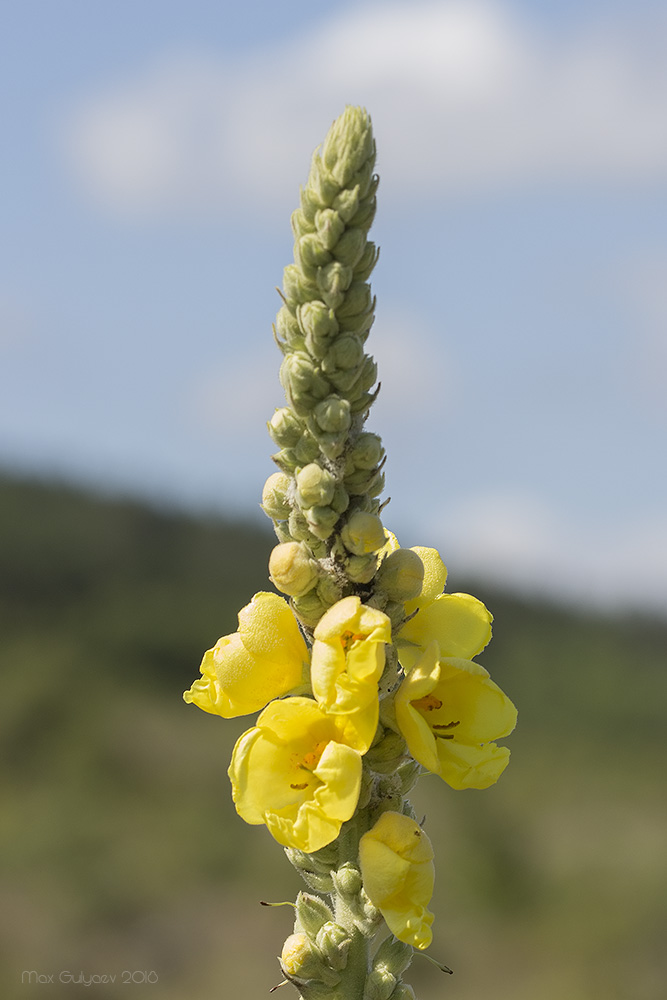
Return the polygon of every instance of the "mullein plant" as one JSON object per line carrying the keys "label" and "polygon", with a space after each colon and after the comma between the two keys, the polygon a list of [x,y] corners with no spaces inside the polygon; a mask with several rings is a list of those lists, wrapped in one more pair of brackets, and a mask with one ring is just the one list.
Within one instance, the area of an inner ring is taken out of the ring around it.
{"label": "mullein plant", "polygon": [[495,783],[508,763],[509,750],[495,744],[515,728],[516,708],[474,658],[490,641],[492,616],[480,601],[464,593],[444,594],[447,571],[435,548],[402,548],[381,520],[385,454],[380,437],[364,428],[378,391],[376,362],[364,351],[376,305],[368,282],[379,253],[367,236],[376,208],[375,144],[367,112],[348,106],[313,157],[309,177],[292,220],[295,262],[286,267],[274,335],[283,357],[279,374],[287,402],[268,422],[278,469],[265,483],[261,507],[272,520],[279,541],[268,561],[270,580],[283,595],[261,591],[238,614],[238,631],[222,637],[202,658],[201,676],[184,695],[185,701],[224,718],[261,713],[235,745],[229,770],[235,809],[248,824],[264,824],[308,885],[296,898],[294,931],[284,943],[280,960],[283,974],[305,1000],[406,1000],[415,994],[401,978],[416,949],[427,949],[432,939],[433,849],[406,796],[422,772],[432,772],[454,789],[483,789]]}

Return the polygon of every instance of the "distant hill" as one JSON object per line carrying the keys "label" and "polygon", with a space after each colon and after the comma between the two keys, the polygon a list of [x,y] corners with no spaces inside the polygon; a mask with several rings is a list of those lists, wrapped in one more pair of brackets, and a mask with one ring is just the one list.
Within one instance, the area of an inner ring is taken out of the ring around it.
{"label": "distant hill", "polygon": [[[254,718],[223,721],[184,704],[180,695],[197,675],[202,652],[221,635],[235,630],[237,610],[258,590],[268,589],[267,562],[274,535],[255,524],[158,510],[138,501],[106,498],[71,487],[4,476],[0,481],[0,753],[5,767],[0,775],[0,951],[4,953],[2,996],[24,997],[20,970],[105,972],[156,970],[160,998],[206,1000],[213,996],[262,996],[279,978],[274,957],[291,926],[290,908],[260,909],[259,899],[293,899],[301,883],[263,827],[247,827],[234,813],[226,772],[233,743]],[[667,867],[664,861],[664,786],[667,622],[591,613],[514,598],[482,583],[456,584],[483,599],[495,615],[493,641],[479,658],[519,707],[519,725],[508,741],[513,759],[497,785],[483,792],[454,792],[433,776],[424,776],[412,797],[435,845],[437,865],[434,956],[456,968],[456,999],[551,1000],[562,997],[654,1000],[666,978],[664,943]],[[443,996],[440,974],[418,958],[409,974],[421,1000]],[[102,999],[126,996],[120,985],[95,990]],[[72,989],[55,981],[48,995],[69,999]]]}

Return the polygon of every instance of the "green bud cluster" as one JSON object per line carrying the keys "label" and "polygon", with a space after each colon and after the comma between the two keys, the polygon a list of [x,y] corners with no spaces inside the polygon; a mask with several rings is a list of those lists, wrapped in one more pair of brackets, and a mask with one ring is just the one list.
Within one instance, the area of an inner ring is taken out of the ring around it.
{"label": "green bud cluster", "polygon": [[348,107],[332,126],[321,148],[314,153],[308,180],[301,193],[300,207],[293,213],[294,262],[284,269],[282,299],[273,333],[284,356],[279,374],[288,405],[276,410],[267,427],[279,450],[273,457],[281,471],[267,480],[261,507],[272,520],[280,543],[301,543],[316,567],[308,588],[305,570],[296,586],[290,579],[283,588],[279,573],[270,572],[275,584],[293,599],[293,607],[305,625],[312,628],[335,601],[368,586],[378,569],[378,553],[385,541],[377,499],[383,488],[384,451],[380,437],[363,429],[371,405],[377,394],[377,366],[364,347],[373,322],[375,304],[368,281],[379,252],[367,236],[376,211],[375,144],[368,114],[362,108]]}

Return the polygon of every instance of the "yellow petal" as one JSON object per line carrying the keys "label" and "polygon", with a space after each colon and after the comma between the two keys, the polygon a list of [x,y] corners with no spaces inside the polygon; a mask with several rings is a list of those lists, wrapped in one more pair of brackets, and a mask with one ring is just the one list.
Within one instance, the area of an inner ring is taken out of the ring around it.
{"label": "yellow petal", "polygon": [[470,660],[485,647],[491,638],[492,615],[480,601],[470,595],[464,594],[441,595],[428,606],[419,610],[415,616],[403,626],[399,635],[399,643],[410,642],[424,649],[432,641],[438,641],[441,657],[459,657]]}
{"label": "yellow petal", "polygon": [[420,558],[424,566],[424,580],[420,597],[414,599],[406,603],[406,611],[409,615],[418,607],[425,607],[443,592],[447,578],[447,570],[439,554],[436,549],[420,546],[416,546],[411,548]]}
{"label": "yellow petal", "polygon": [[308,660],[308,650],[296,619],[287,602],[277,595],[269,592],[260,592],[255,594],[250,603],[238,612],[239,632],[244,646],[253,655],[286,663],[296,660],[302,662]]}
{"label": "yellow petal", "polygon": [[432,716],[433,720],[442,713],[447,713],[447,721],[458,720],[455,732],[456,741],[475,745],[502,738],[510,734],[516,725],[517,711],[512,702],[496,684],[489,678],[488,673],[481,665],[468,660],[453,658],[440,658],[440,677],[433,693],[443,701],[443,708]]}
{"label": "yellow petal", "polygon": [[447,747],[441,746],[440,775],[453,789],[462,790],[467,788],[484,789],[491,786],[497,781],[509,762],[510,752],[506,747],[499,747],[494,743],[489,743],[483,746],[469,746],[452,742]]}
{"label": "yellow petal", "polygon": [[365,890],[373,904],[379,909],[393,934],[399,939],[420,949],[428,947],[432,939],[431,925],[434,917],[426,908],[433,892],[434,882],[433,850],[429,839],[414,820],[402,814],[390,811],[383,813],[373,828],[361,837],[359,848],[360,865]]}

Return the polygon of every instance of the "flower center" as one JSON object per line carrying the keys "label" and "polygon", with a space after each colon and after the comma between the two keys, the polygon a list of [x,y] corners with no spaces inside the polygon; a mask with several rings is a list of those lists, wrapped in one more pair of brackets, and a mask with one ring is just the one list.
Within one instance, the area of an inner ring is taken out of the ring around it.
{"label": "flower center", "polygon": [[347,653],[351,645],[356,641],[363,640],[364,636],[363,635],[354,633],[349,630],[341,634],[340,639],[344,652]]}
{"label": "flower center", "polygon": [[[442,709],[443,702],[431,693],[417,700],[411,702],[412,706],[423,713],[433,712]],[[460,720],[452,721],[444,723],[433,722],[428,720],[430,726],[433,731],[433,735],[437,738],[450,740],[454,739],[454,734],[446,731],[454,728],[460,724]]]}
{"label": "flower center", "polygon": [[[310,773],[316,768],[326,747],[328,744],[328,740],[322,740],[316,744],[312,750],[298,756],[294,755],[293,762],[296,769]],[[310,781],[306,781],[295,783],[290,783],[290,787],[295,790],[303,790],[309,787]]]}

